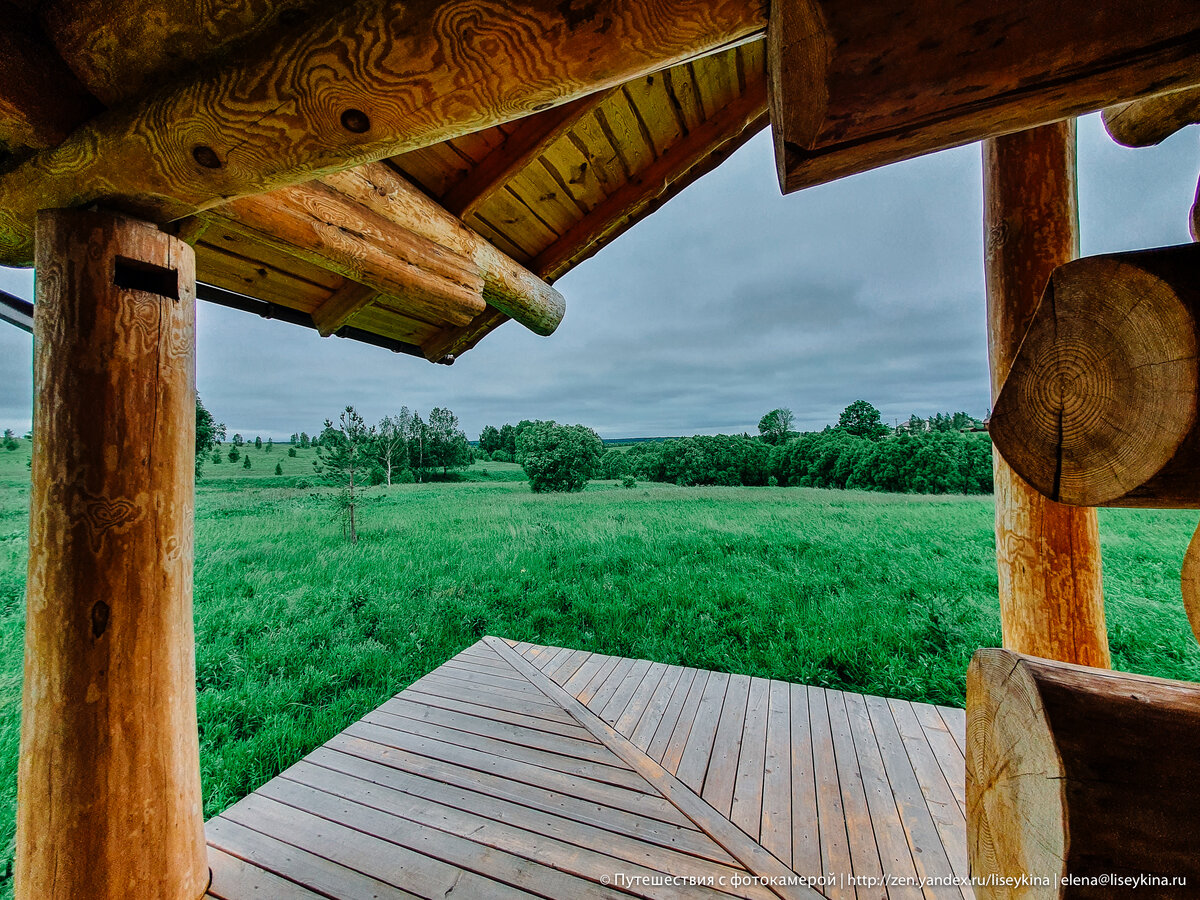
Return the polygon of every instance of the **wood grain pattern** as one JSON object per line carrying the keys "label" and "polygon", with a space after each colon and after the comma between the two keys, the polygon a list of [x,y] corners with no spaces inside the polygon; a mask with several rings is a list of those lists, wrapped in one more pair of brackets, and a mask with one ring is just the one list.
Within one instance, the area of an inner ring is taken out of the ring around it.
{"label": "wood grain pattern", "polygon": [[[978,876],[1022,872],[1095,877],[1115,873],[1141,873],[1168,879],[1146,889],[1159,898],[1185,896],[1200,873],[1195,847],[1200,837],[1200,822],[1193,813],[1200,800],[1200,786],[1188,775],[1200,725],[1200,685],[1071,665],[995,649],[976,652],[967,677],[967,799],[972,873]],[[1070,897],[1118,896],[1133,891],[1114,887],[1066,886],[1047,895]],[[980,890],[982,897],[1008,896],[1005,892]],[[1186,878],[1187,888],[1171,883],[1170,878]]]}
{"label": "wood grain pattern", "polygon": [[1198,413],[1200,288],[1195,276],[1200,260],[1200,244],[1187,244],[1176,247],[1089,257],[1056,267],[995,403],[989,427],[996,447],[1021,478],[1049,499],[1076,506],[1194,507],[1200,504],[1200,480],[1195,473],[1200,434],[1196,434]]}
{"label": "wood grain pattern", "polygon": [[75,131],[68,140],[0,178],[0,259],[9,264],[28,264],[32,255],[32,219],[37,208],[79,206],[99,200],[161,223],[237,198],[276,189],[519,118],[656,70],[765,28],[765,3],[719,0],[681,7],[656,0],[604,0],[577,8],[554,0],[530,0],[517,8],[490,0],[400,2],[396,0],[365,0],[304,21],[270,41],[251,42],[244,55],[179,86],[104,114]]}
{"label": "wood grain pattern", "polygon": [[565,301],[562,295],[528,270],[500,251],[386,165],[368,164],[361,167],[325,177],[322,182],[345,197],[406,230],[470,261],[483,281],[482,295],[488,304],[541,335],[551,335],[561,321],[565,311]]}
{"label": "wood grain pattern", "polygon": [[413,310],[455,325],[465,325],[485,308],[482,279],[472,261],[408,230],[320,184],[309,184],[232,202],[208,215],[219,218],[224,227],[240,231],[280,252],[291,253],[394,298]]}
{"label": "wood grain pattern", "polygon": [[26,148],[41,149],[55,147],[63,141],[77,125],[99,112],[102,106],[88,92],[32,23],[21,23],[19,15],[6,8],[4,25],[0,28],[0,144],[21,154]]}
{"label": "wood grain pattern", "polygon": [[1114,140],[1123,145],[1133,147],[1143,147],[1156,145],[1186,126],[1200,122],[1200,87],[1191,87],[1181,90],[1173,91],[1110,107],[1104,110],[1102,118],[1107,131]]}
{"label": "wood grain pattern", "polygon": [[[22,900],[67,898],[198,897],[208,879],[202,829],[192,610],[195,370],[195,280],[192,248],[149,225],[96,212],[48,210],[39,216],[35,325],[35,449],[32,476],[24,683],[17,822],[16,896]],[[130,273],[157,277],[154,293],[127,283]]]}
{"label": "wood grain pattern", "polygon": [[[1053,269],[1078,254],[1075,124],[1069,121],[987,141],[984,146],[984,174],[988,339],[993,402],[998,395]],[[998,452],[995,456],[996,537],[1002,634],[1005,646],[1021,652],[1083,664],[1109,666],[1110,660],[1104,615],[1098,526],[1095,511],[1055,504],[1022,481]]]}
{"label": "wood grain pattern", "polygon": [[898,160],[1087,113],[1122,101],[1200,82],[1200,11],[1188,0],[1166,0],[1149,8],[1138,0],[1111,0],[1099,15],[1091,3],[1078,2],[1031,6],[1019,0],[963,2],[949,7],[934,0],[872,0],[854,5],[825,0],[789,0],[773,9],[771,27],[772,109],[780,183],[785,193]]}

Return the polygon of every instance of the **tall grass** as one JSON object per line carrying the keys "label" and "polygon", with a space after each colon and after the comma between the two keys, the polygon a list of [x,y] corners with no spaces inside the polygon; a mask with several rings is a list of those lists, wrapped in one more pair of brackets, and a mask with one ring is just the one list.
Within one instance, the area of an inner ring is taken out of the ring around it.
{"label": "tall grass", "polygon": [[[999,644],[991,498],[886,495],[793,488],[689,488],[593,484],[582,495],[532,495],[511,464],[480,463],[463,483],[373,487],[363,502],[359,545],[344,542],[325,488],[296,485],[311,474],[311,457],[277,446],[272,453],[250,449],[254,468],[210,464],[198,489],[196,591],[197,682],[206,815],[216,813],[484,634],[948,704],[962,704],[965,666],[976,647]],[[1189,632],[1179,597],[1179,565],[1196,516],[1185,512],[1105,510],[1102,519],[1109,630],[1118,668],[1200,681],[1200,652]],[[12,854],[28,495],[27,444],[13,454],[0,451],[0,870]],[[285,477],[268,475],[282,458]]]}

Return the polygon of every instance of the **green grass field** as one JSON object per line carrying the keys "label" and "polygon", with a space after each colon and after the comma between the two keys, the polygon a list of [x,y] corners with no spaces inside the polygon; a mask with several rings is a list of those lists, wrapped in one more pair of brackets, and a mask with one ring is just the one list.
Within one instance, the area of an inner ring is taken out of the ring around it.
{"label": "green grass field", "polygon": [[[206,815],[213,815],[484,634],[909,698],[962,705],[965,667],[974,648],[999,642],[990,498],[900,496],[792,488],[692,488],[594,483],[581,495],[533,495],[513,464],[478,463],[463,482],[370,488],[360,514],[360,544],[348,545],[332,515],[328,488],[312,487],[312,451],[292,459],[279,444],[270,452],[249,449],[253,465],[209,463],[198,487],[195,596],[200,730]],[[1117,668],[1200,681],[1200,653],[1181,610],[1179,566],[1197,516],[1189,511],[1104,510],[1101,515],[1109,631]],[[0,453],[0,877],[12,856],[27,525],[29,444]],[[12,882],[0,879],[0,898],[7,897]]]}

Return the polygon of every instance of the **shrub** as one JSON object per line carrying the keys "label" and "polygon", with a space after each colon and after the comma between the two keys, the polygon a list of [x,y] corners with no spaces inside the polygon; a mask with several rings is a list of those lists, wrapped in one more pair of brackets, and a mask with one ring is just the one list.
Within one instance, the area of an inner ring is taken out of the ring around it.
{"label": "shrub", "polygon": [[277,462],[275,469],[275,475],[279,476],[283,475],[282,467],[280,462]]}
{"label": "shrub", "polygon": [[295,446],[289,447],[288,453],[289,457],[294,458],[298,455]]}
{"label": "shrub", "polygon": [[772,487],[778,487],[779,483],[778,478],[773,475],[768,477],[767,486]]}
{"label": "shrub", "polygon": [[251,469],[251,461],[249,455],[244,456],[243,469]]}
{"label": "shrub", "polygon": [[230,462],[236,462],[240,457],[240,453],[238,449],[238,444],[233,444],[228,452],[228,458]]}
{"label": "shrub", "polygon": [[491,455],[491,460],[493,461],[510,463],[514,462],[514,458],[512,454],[504,450],[496,450]]}
{"label": "shrub", "polygon": [[631,475],[626,475],[621,479],[621,483],[624,488],[629,489],[635,488],[637,484],[636,479]]}
{"label": "shrub", "polygon": [[534,492],[581,491],[593,473],[603,451],[603,443],[596,433],[583,425],[565,426],[550,422],[539,422],[523,429],[517,441],[518,456]]}

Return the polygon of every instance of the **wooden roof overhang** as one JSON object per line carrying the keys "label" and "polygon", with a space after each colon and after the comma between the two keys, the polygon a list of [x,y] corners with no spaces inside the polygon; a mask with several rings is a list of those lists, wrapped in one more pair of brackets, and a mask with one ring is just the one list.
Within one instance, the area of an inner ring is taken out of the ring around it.
{"label": "wooden roof overhang", "polygon": [[319,0],[225,0],[218,4],[156,0],[11,0],[0,36],[0,263],[30,265],[35,211],[96,204],[158,222],[195,245],[199,281],[258,301],[326,334],[370,335],[434,361],[451,360],[510,318],[542,335],[555,330],[565,305],[551,283],[717,164],[766,124],[769,92],[781,186],[790,191],[904,158],[1200,83],[1200,8],[1191,0],[1097,0],[1042,4],[1013,0],[779,0],[768,20],[766,0],[719,0],[674,4],[645,0],[529,0],[516,4],[466,0],[365,0],[349,5]]}

